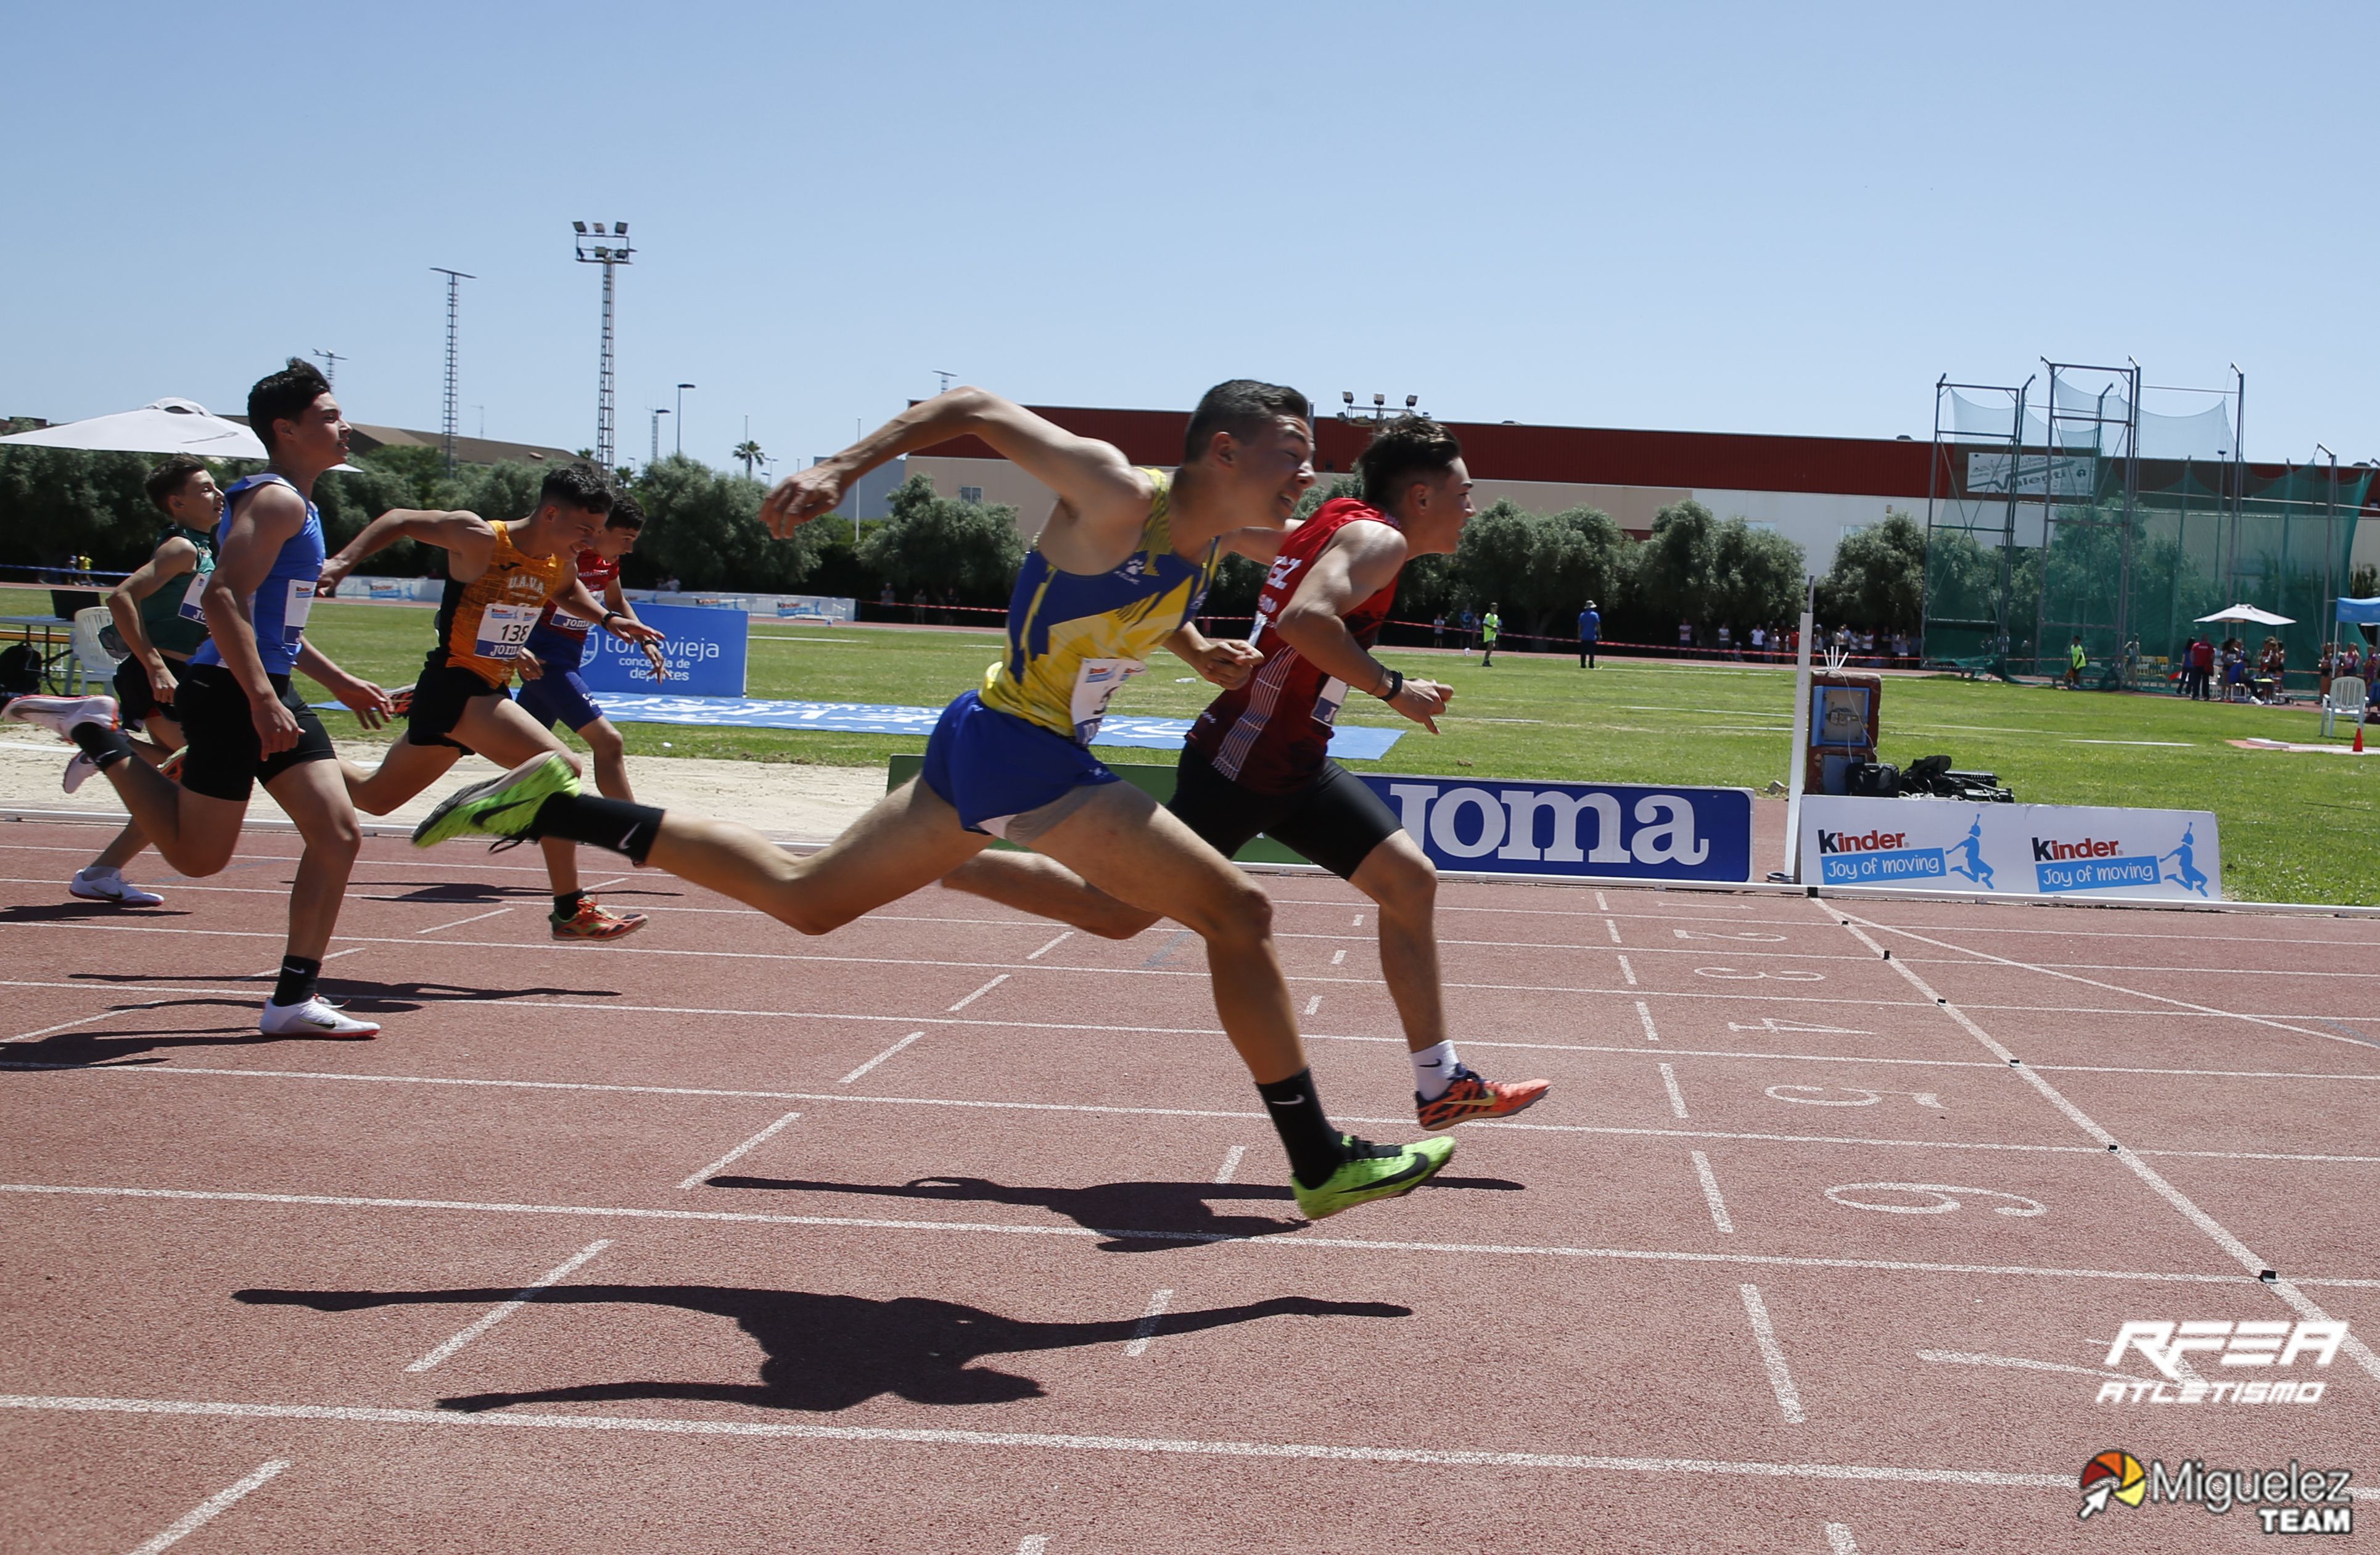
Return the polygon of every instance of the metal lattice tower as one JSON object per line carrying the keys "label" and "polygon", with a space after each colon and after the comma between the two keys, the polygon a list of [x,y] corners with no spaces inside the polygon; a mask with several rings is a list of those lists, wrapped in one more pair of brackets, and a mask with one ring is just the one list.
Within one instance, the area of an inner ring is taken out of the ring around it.
{"label": "metal lattice tower", "polygon": [[596,461],[607,473],[615,468],[614,360],[614,268],[631,262],[632,249],[626,241],[625,222],[614,222],[609,234],[602,222],[590,223],[574,222],[577,261],[602,266],[602,298]]}
{"label": "metal lattice tower", "polygon": [[455,468],[458,410],[457,334],[459,280],[477,277],[467,273],[442,267],[431,267],[433,272],[447,276],[446,323],[446,340],[442,431],[442,447],[445,468],[450,475]]}

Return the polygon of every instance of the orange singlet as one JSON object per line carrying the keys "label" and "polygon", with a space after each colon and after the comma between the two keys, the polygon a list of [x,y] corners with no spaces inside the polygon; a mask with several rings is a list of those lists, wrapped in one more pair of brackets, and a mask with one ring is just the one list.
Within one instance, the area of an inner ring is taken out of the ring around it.
{"label": "orange singlet", "polygon": [[467,668],[496,688],[507,686],[515,663],[548,600],[566,589],[573,575],[569,554],[530,558],[511,542],[508,523],[491,522],[496,543],[486,571],[468,583],[447,579],[437,617],[438,645],[431,651],[431,668],[450,664]]}

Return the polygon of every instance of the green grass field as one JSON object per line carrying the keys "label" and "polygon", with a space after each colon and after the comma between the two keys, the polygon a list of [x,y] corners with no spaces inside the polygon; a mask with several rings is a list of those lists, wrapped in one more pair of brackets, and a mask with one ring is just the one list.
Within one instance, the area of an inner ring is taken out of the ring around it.
{"label": "green grass field", "polygon": [[[2109,696],[1942,678],[1888,678],[1882,699],[1883,759],[1901,764],[1940,751],[1961,768],[1995,770],[2024,802],[2211,809],[2220,817],[2228,895],[2244,899],[2380,905],[2380,761],[2243,750],[2224,742],[2242,736],[2313,742],[2319,720],[2313,711],[2192,703],[2166,696]],[[1406,672],[1455,686],[1454,711],[1435,737],[1359,698],[1350,699],[1344,721],[1410,730],[1378,769],[1427,774],[1761,786],[1786,774],[1791,711],[1790,671],[1613,661],[1587,673],[1569,658],[1508,654],[1486,670],[1458,654],[1390,650],[1384,657]],[[747,684],[751,696],[936,707],[978,679],[998,652],[996,638],[976,632],[765,626],[754,628]],[[880,767],[890,753],[923,749],[918,737],[627,724],[625,734],[634,754]],[[393,687],[412,682],[431,635],[427,609],[324,602],[312,614],[314,640],[348,669]],[[1167,657],[1119,695],[1115,711],[1159,716],[1194,716],[1211,689]],[[46,595],[0,589],[0,613],[46,613]],[[346,713],[328,715],[340,737],[368,737]],[[1118,748],[1102,753],[1120,760],[1163,760],[1162,753]]]}

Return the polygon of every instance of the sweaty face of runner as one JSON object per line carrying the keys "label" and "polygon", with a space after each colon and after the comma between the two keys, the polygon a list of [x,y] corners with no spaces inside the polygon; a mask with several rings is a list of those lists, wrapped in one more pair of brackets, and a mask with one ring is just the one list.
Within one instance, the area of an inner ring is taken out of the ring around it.
{"label": "sweaty face of runner", "polygon": [[544,516],[549,516],[556,538],[555,553],[571,555],[590,547],[603,528],[605,516],[586,508],[557,502],[547,504]]}
{"label": "sweaty face of runner", "polygon": [[1452,553],[1457,548],[1462,531],[1474,514],[1473,482],[1464,461],[1457,457],[1447,469],[1415,477],[1409,487],[1402,515],[1410,554]]}
{"label": "sweaty face of runner", "polygon": [[305,412],[298,417],[275,420],[275,448],[278,456],[302,465],[325,468],[346,461],[350,430],[334,396],[327,392],[316,396]]}
{"label": "sweaty face of runner", "polygon": [[598,531],[586,549],[605,559],[616,561],[631,553],[640,531],[635,528],[607,525]]}
{"label": "sweaty face of runner", "polygon": [[1246,513],[1248,527],[1282,528],[1291,519],[1299,500],[1315,482],[1312,431],[1305,420],[1283,415],[1245,438],[1231,437],[1208,460],[1226,473],[1232,493]]}
{"label": "sweaty face of runner", "polygon": [[179,490],[167,499],[168,513],[178,522],[194,528],[212,529],[219,519],[225,504],[224,494],[211,472],[202,469],[190,474]]}

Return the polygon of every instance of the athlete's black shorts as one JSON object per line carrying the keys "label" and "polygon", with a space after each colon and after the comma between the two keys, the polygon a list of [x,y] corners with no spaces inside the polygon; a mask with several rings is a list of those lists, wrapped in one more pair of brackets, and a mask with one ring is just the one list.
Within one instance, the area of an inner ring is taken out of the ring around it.
{"label": "athlete's black shorts", "polygon": [[331,739],[312,709],[293,690],[288,675],[269,676],[282,705],[291,712],[299,729],[295,747],[265,757],[251,717],[248,698],[227,667],[211,664],[187,666],[182,673],[175,705],[188,749],[179,778],[182,786],[199,795],[236,802],[247,802],[255,782],[269,784],[284,773],[306,763],[336,758]]}
{"label": "athlete's black shorts", "polygon": [[458,723],[469,700],[484,697],[510,697],[509,686],[492,686],[471,670],[442,660],[435,652],[414,687],[407,742],[410,745],[469,749],[449,736]]}
{"label": "athlete's black shorts", "polygon": [[1313,784],[1293,795],[1254,793],[1220,774],[1196,751],[1185,748],[1179,761],[1175,794],[1167,808],[1205,841],[1229,858],[1260,832],[1341,877],[1350,879],[1375,848],[1402,828],[1393,811],[1367,784],[1328,759]]}
{"label": "athlete's black shorts", "polygon": [[[113,678],[120,722],[138,726],[152,714],[161,713],[169,719],[176,717],[173,703],[159,704],[155,699],[147,671],[137,658],[128,657],[117,668]],[[169,674],[177,682],[188,673],[187,663],[166,657],[165,662]]]}

